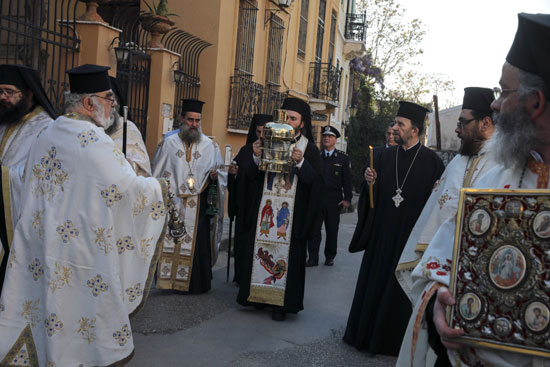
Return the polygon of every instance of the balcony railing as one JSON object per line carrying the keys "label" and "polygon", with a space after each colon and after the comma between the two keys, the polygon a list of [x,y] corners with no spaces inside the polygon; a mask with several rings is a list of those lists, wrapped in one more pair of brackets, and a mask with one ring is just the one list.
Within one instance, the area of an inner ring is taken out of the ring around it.
{"label": "balcony railing", "polygon": [[339,101],[339,96],[341,71],[333,66],[329,63],[320,63],[312,62],[310,65],[308,93],[312,98],[322,99],[332,101]]}
{"label": "balcony railing", "polygon": [[254,82],[247,76],[231,76],[230,94],[228,118],[227,127],[231,129],[248,130],[252,116],[256,113],[261,113],[262,99],[264,91],[264,85]]}
{"label": "balcony railing", "polygon": [[351,40],[364,42],[365,40],[367,24],[366,23],[366,11],[361,14],[352,14],[348,13],[346,16],[345,35],[345,40]]}
{"label": "balcony railing", "polygon": [[262,113],[273,115],[276,109],[280,109],[284,100],[288,96],[288,92],[280,92],[280,85],[272,84],[268,83],[264,88],[264,97],[262,107]]}

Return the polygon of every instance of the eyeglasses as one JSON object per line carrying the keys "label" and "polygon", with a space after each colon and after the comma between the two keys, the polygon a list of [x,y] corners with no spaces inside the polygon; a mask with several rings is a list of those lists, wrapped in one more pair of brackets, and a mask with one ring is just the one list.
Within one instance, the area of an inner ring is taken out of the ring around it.
{"label": "eyeglasses", "polygon": [[457,123],[457,128],[461,129],[465,127],[466,125],[475,120],[477,119],[473,118],[471,119],[459,119],[459,121]]}
{"label": "eyeglasses", "polygon": [[102,96],[96,95],[92,95],[89,97],[96,97],[101,98],[108,101],[112,104],[114,104],[116,101],[115,97],[112,95],[108,95],[104,97]]}
{"label": "eyeglasses", "polygon": [[8,98],[18,93],[22,93],[22,91],[15,90],[6,88],[4,89],[0,88],[0,95],[1,97],[4,93]]}
{"label": "eyeglasses", "polygon": [[504,97],[509,93],[516,92],[519,90],[517,89],[502,89],[498,87],[494,87],[496,88],[493,88],[493,92],[495,100],[499,99],[500,97]]}

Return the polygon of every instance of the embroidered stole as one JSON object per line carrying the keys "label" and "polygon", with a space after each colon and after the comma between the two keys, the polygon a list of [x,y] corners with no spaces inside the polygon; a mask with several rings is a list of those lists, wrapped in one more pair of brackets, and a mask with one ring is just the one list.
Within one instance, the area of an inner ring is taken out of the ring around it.
{"label": "embroidered stole", "polygon": [[[294,205],[298,180],[298,176],[293,173],[286,174],[266,172],[264,180],[262,197],[256,227],[250,290],[248,301],[274,305],[283,306],[285,294],[289,257],[289,251],[291,239],[294,210]],[[307,139],[303,135],[295,145],[304,152],[307,146]]]}
{"label": "embroidered stole", "polygon": [[[184,208],[179,212],[180,216],[184,221],[186,232],[181,241],[176,243],[168,231],[167,231],[158,263],[157,282],[157,288],[162,289],[172,289],[180,291],[189,291],[195,245],[197,238],[197,228],[199,219],[200,205],[200,194],[196,195],[182,195],[173,199],[179,201],[178,208]],[[204,191],[208,185],[208,179],[199,192]]]}

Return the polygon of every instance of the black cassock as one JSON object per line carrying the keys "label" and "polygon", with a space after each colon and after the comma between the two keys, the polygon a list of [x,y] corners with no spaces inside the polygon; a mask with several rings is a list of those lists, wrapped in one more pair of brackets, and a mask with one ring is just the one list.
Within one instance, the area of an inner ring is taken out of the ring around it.
{"label": "black cassock", "polygon": [[[444,170],[444,164],[434,151],[419,144],[406,151],[399,146],[390,147],[380,152],[375,161],[375,169],[377,173],[374,189],[375,202],[374,213],[370,222],[359,220],[352,241],[362,241],[365,249],[345,334],[343,339],[349,344],[373,354],[397,355],[412,309],[409,301],[396,280],[394,272],[406,241],[431,192],[434,185]],[[392,198],[396,195],[397,184],[396,179],[396,157],[397,151],[399,188],[403,183],[417,151],[418,154],[402,188],[401,196],[405,199],[397,208]],[[359,218],[368,218],[368,200],[364,200],[365,207],[359,208]],[[363,191],[368,190],[368,185],[364,185]]]}
{"label": "black cassock", "polygon": [[230,194],[228,209],[230,216],[235,216],[234,247],[234,281],[240,284],[240,265],[246,256],[243,252],[245,244],[247,243],[250,230],[245,225],[245,219],[248,217],[247,210],[251,210],[251,205],[246,205],[248,194],[248,190],[249,180],[245,180],[246,167],[253,165],[253,151],[252,144],[245,144],[239,151],[234,160],[239,168],[237,175],[230,179],[234,180],[232,184],[227,186]]}
{"label": "black cassock", "polygon": [[195,294],[204,293],[210,290],[212,277],[212,259],[210,223],[212,216],[205,214],[208,207],[207,196],[208,198],[208,187],[200,195],[200,202],[199,215],[196,232],[196,238],[192,269],[188,293]]}
{"label": "black cassock", "polygon": [[[307,240],[310,236],[314,219],[314,213],[318,212],[323,187],[322,170],[319,149],[309,140],[304,155],[304,161],[302,166],[296,173],[299,180],[297,185],[294,209],[292,230],[289,253],[288,269],[283,310],[292,313],[296,313],[303,309],[303,301],[305,281],[305,267],[307,248]],[[246,217],[243,226],[248,235],[242,250],[242,258],[240,264],[238,303],[242,305],[251,305],[252,303],[247,300],[250,292],[250,283],[254,250],[255,232],[263,189],[265,172],[259,170],[253,162],[245,167],[245,179],[247,190],[246,197],[242,198],[241,202],[245,208]]]}

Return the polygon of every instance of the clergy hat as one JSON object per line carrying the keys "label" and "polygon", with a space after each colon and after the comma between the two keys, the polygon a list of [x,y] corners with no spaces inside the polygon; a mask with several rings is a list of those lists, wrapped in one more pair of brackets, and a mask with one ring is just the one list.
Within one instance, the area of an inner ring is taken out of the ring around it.
{"label": "clergy hat", "polygon": [[23,78],[19,70],[24,67],[16,65],[0,65],[0,84],[6,84],[13,85],[20,89],[24,90],[29,89],[29,87]]}
{"label": "clergy hat", "polygon": [[322,135],[331,135],[336,137],[337,138],[341,137],[339,132],[335,127],[328,125],[324,127],[323,128]]}
{"label": "clergy hat", "polygon": [[273,116],[268,114],[254,114],[252,118],[252,122],[256,127],[258,126],[262,126],[269,122],[272,122],[273,120]]}
{"label": "clergy hat", "polygon": [[413,124],[419,129],[419,135],[423,131],[426,114],[429,110],[424,107],[414,103],[405,101],[399,101],[400,106],[396,116],[404,117],[405,118],[410,119]]}
{"label": "clergy hat", "polygon": [[126,101],[121,88],[115,77],[109,76],[110,83],[111,87],[111,89],[115,95],[119,106],[127,106]]}
{"label": "clergy hat", "polygon": [[111,85],[108,73],[109,67],[91,64],[85,64],[69,70],[66,72],[69,76],[70,88],[70,93],[86,94],[90,94],[109,90],[111,89]]}
{"label": "clergy hat", "polygon": [[536,75],[542,78],[550,90],[550,14],[534,14],[520,13],[518,16],[518,28],[512,45],[505,60],[512,65],[522,70]]}
{"label": "clergy hat", "polygon": [[302,132],[308,140],[313,141],[311,122],[311,110],[309,104],[303,100],[293,97],[287,97],[283,102],[281,109],[286,110],[297,112],[302,116],[302,120],[304,123],[304,127]]}
{"label": "clergy hat", "polygon": [[248,144],[252,143],[257,140],[256,132],[256,128],[259,126],[263,126],[267,123],[273,121],[273,117],[272,115],[264,114],[254,114],[251,121],[248,132],[247,137],[246,144]]}
{"label": "clergy hat", "polygon": [[46,112],[53,118],[56,119],[56,113],[43,88],[41,83],[39,74],[37,70],[25,66],[4,64],[5,65],[0,65],[0,84],[6,84],[13,85],[22,90],[31,90],[34,96],[35,102],[43,107]]}
{"label": "clergy hat", "polygon": [[202,114],[202,109],[203,105],[205,102],[199,100],[193,99],[183,99],[182,104],[182,115],[187,112],[193,112],[197,113]]}
{"label": "clergy hat", "polygon": [[494,95],[493,90],[488,88],[474,87],[468,87],[464,89],[465,93],[463,98],[462,109],[466,109],[473,110],[479,113],[486,114],[492,114],[492,110],[490,106],[494,99]]}

